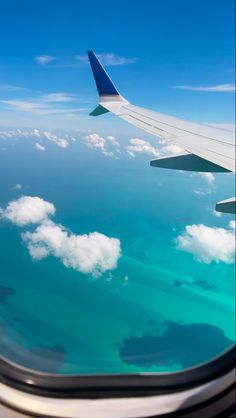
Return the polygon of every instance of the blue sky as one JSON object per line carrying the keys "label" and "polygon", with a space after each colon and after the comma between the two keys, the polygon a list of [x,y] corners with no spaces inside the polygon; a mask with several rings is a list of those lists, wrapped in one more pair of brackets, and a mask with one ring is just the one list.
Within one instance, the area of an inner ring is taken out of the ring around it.
{"label": "blue sky", "polygon": [[172,0],[120,1],[116,3],[105,0],[87,2],[72,0],[68,1],[44,0],[31,2],[24,0],[10,0],[1,4],[1,13],[0,42],[1,46],[0,69],[0,126],[45,128],[114,130],[118,132],[127,132],[131,129],[125,123],[110,116],[95,118],[87,116],[97,103],[95,86],[90,69],[84,57],[87,49],[92,49],[99,54],[121,93],[131,101],[137,104],[188,119],[201,122],[225,124],[234,124],[234,36],[235,26],[234,0],[200,0],[196,1]]}

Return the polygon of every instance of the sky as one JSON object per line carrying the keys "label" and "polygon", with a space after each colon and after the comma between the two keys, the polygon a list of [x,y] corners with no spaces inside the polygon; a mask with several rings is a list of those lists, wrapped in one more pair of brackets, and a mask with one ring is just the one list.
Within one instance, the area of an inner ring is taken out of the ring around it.
{"label": "sky", "polygon": [[173,0],[120,1],[115,3],[105,0],[87,2],[72,0],[68,1],[44,0],[31,2],[23,0],[10,0],[1,4],[0,50],[0,126],[11,128],[24,127],[73,130],[95,130],[99,132],[106,131],[113,134],[130,132],[130,126],[110,115],[94,118],[88,116],[89,112],[98,104],[95,85],[86,57],[86,49],[92,49],[97,53],[123,96],[132,103],[194,121],[226,125],[234,124],[234,37],[235,25],[234,0],[201,0],[197,1]]}

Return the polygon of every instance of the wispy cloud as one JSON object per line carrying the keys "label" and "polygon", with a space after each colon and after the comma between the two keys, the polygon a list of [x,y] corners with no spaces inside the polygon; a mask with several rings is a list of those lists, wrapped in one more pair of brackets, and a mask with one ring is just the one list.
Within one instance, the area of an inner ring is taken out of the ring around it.
{"label": "wispy cloud", "polygon": [[[113,53],[105,53],[101,54],[97,54],[98,57],[101,61],[103,65],[108,66],[115,66],[127,64],[131,64],[136,62],[137,60],[137,58],[128,58],[121,56],[119,56]],[[76,59],[82,62],[88,62],[88,58],[87,55],[78,55],[77,54]]]}
{"label": "wispy cloud", "polygon": [[69,102],[77,99],[73,95],[69,95],[65,93],[53,93],[43,96],[39,96],[38,98],[21,100],[15,99],[11,100],[1,100],[0,103],[6,105],[14,110],[30,113],[38,115],[62,114],[79,112],[88,109],[82,108],[72,107],[58,107],[60,108],[53,107],[53,103],[60,103]]}
{"label": "wispy cloud", "polygon": [[45,95],[41,96],[41,100],[45,102],[66,102],[70,101],[75,100],[75,95],[62,92],[60,93],[52,93]]}
{"label": "wispy cloud", "polygon": [[38,55],[40,56],[36,56],[35,59],[36,62],[41,65],[44,65],[53,61],[57,58],[56,57],[48,55]]}
{"label": "wispy cloud", "polygon": [[236,89],[235,84],[229,83],[227,84],[223,84],[211,86],[190,86],[186,85],[174,86],[174,88],[184,90],[194,91],[211,92],[235,92]]}
{"label": "wispy cloud", "polygon": [[38,142],[35,143],[35,147],[38,151],[42,152],[46,151],[46,149],[43,145]]}
{"label": "wispy cloud", "polygon": [[19,183],[16,184],[16,185],[12,187],[12,190],[21,190],[23,186]]}
{"label": "wispy cloud", "polygon": [[208,172],[210,173],[206,172],[207,173],[203,172],[198,173],[199,176],[204,179],[210,184],[211,184],[215,181],[215,177],[212,173]]}
{"label": "wispy cloud", "polygon": [[194,189],[193,192],[198,195],[201,196],[206,196],[212,194],[212,190],[208,188],[196,188],[198,189]]}
{"label": "wispy cloud", "polygon": [[26,88],[19,86],[7,84],[0,84],[0,91],[5,92],[12,92],[23,91],[27,90]]}
{"label": "wispy cloud", "polygon": [[69,140],[75,139],[74,138],[67,135],[64,137],[53,132],[47,131],[42,131],[38,129],[35,128],[31,130],[22,130],[18,128],[17,130],[0,131],[0,138],[5,139],[26,138],[36,140],[35,147],[37,150],[41,151],[45,151],[45,146],[41,143],[46,140],[54,143],[60,148],[67,148],[69,145]]}

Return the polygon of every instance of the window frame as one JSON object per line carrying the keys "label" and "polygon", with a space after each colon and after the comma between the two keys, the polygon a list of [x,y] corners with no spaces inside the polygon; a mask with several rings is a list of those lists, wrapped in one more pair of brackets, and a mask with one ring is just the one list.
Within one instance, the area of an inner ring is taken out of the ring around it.
{"label": "window frame", "polygon": [[0,382],[19,390],[36,395],[49,397],[72,398],[102,398],[140,396],[171,393],[193,388],[221,377],[234,369],[236,357],[236,345],[235,345],[222,354],[203,364],[187,369],[181,371],[165,373],[118,374],[64,375],[47,373],[27,368],[0,356]]}

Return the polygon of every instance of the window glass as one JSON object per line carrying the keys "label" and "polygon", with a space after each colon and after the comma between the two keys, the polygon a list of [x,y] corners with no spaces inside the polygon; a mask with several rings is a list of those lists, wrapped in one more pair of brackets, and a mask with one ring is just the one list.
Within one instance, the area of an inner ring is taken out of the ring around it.
{"label": "window glass", "polygon": [[[234,222],[231,215],[218,216],[213,210],[215,202],[221,199],[223,189],[226,196],[232,193],[234,179],[232,175],[203,175],[157,169],[149,166],[150,155],[141,154],[130,147],[130,137],[93,134],[77,134],[65,136],[61,133],[49,134],[66,141],[67,147],[62,147],[48,138],[44,131],[19,130],[1,132],[1,217],[0,236],[1,258],[0,269],[1,355],[20,364],[40,370],[66,374],[101,373],[167,372],[186,369],[212,359],[233,345],[235,325],[234,312],[235,307]],[[154,150],[162,147],[154,138],[142,135]],[[106,152],[92,144],[106,142]],[[35,143],[47,149],[43,152]]]}

